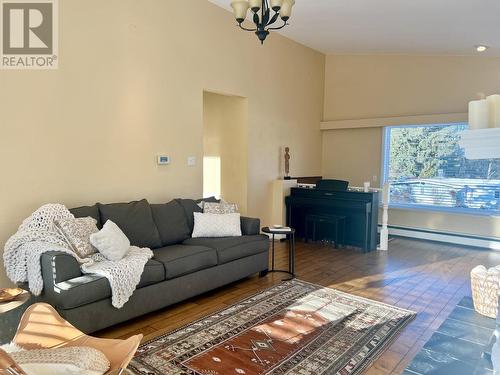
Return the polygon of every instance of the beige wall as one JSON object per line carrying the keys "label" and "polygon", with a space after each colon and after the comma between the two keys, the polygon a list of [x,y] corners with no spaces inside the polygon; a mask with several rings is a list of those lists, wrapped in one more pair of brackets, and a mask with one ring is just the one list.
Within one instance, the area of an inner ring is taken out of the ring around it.
{"label": "beige wall", "polygon": [[221,161],[221,197],[229,202],[238,204],[240,213],[246,214],[247,210],[248,172],[248,102],[246,98],[222,95],[206,92],[204,96],[204,131],[203,135],[204,141],[204,157],[218,157]]}
{"label": "beige wall", "polygon": [[[0,195],[0,245],[4,243],[26,216],[43,203],[60,201],[68,206],[146,198],[153,202],[164,202],[175,197],[198,197],[202,194],[203,118],[203,89],[248,97],[248,145],[249,153],[248,214],[261,217],[266,225],[270,212],[271,181],[279,175],[279,146],[289,144],[294,153],[293,174],[319,174],[321,161],[321,134],[317,127],[322,117],[325,56],[275,34],[262,47],[253,34],[237,30],[231,14],[205,0],[80,0],[60,2],[60,52],[59,71],[0,71],[0,169],[2,176]],[[172,156],[172,165],[159,167],[154,159],[159,152]],[[186,158],[192,155],[197,157],[197,167],[187,167]],[[0,286],[7,283],[2,269],[0,273]]]}
{"label": "beige wall", "polygon": [[[340,120],[466,112],[469,101],[482,96],[500,92],[500,58],[468,57],[388,56],[328,56],[326,63],[324,120]],[[330,130],[323,133],[323,175],[329,177],[338,177],[350,180],[355,184],[360,184],[376,175],[380,180],[382,137],[382,127],[361,129]],[[500,237],[500,218],[464,215],[454,215],[416,211],[390,210],[390,224],[395,225],[485,236]]]}

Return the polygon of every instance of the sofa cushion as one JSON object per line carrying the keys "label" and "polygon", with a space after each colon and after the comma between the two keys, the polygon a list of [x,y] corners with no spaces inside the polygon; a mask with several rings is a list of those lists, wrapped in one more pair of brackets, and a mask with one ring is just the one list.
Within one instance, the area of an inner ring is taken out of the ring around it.
{"label": "sofa cushion", "polygon": [[[104,299],[111,298],[112,293],[110,285],[108,280],[100,275],[88,274],[65,281],[57,283],[54,288],[57,292],[57,307],[64,309],[71,309]],[[144,270],[137,288],[141,288],[153,284],[161,282],[165,280],[165,270],[163,264],[151,258],[146,264]]]}
{"label": "sofa cushion", "polygon": [[151,208],[147,200],[143,199],[144,200],[125,203],[104,204],[98,203],[101,220],[103,224],[108,220],[114,221],[125,234],[130,239],[131,245],[140,247],[157,248],[162,247],[160,236],[152,215]]}
{"label": "sofa cushion", "polygon": [[218,262],[216,251],[208,247],[200,246],[178,245],[174,245],[154,250],[154,259],[164,264],[166,275],[166,279],[171,279],[211,267],[216,266]]}
{"label": "sofa cushion", "polygon": [[269,238],[264,235],[253,235],[249,236],[234,237],[212,238],[190,238],[183,242],[185,245],[200,246],[208,247],[216,250],[218,255],[218,263],[221,264],[227,263],[231,261],[268,251],[269,247]]}
{"label": "sofa cushion", "polygon": [[190,237],[191,232],[189,228],[188,222],[183,208],[178,201],[174,200],[165,204],[151,204],[152,215],[158,229],[162,244],[162,246],[166,246],[180,243],[184,240]]}
{"label": "sofa cushion", "polygon": [[101,276],[93,274],[89,274],[55,284],[54,289],[56,292],[56,307],[64,309],[70,309],[82,306],[94,302],[111,297],[111,290],[110,285],[107,279]]}
{"label": "sofa cushion", "polygon": [[165,271],[164,267],[162,263],[151,258],[146,264],[138,286],[138,288],[142,288],[142,287],[161,282],[165,280]]}
{"label": "sofa cushion", "polygon": [[97,205],[92,205],[94,206],[84,206],[70,209],[69,211],[77,218],[90,217],[94,218],[97,222],[96,224],[98,228],[101,228],[102,226],[100,218],[99,210]]}
{"label": "sofa cushion", "polygon": [[203,201],[208,202],[220,202],[214,197],[210,197],[208,198],[204,198],[196,200],[190,199],[175,199],[181,205],[183,209],[188,223],[189,233],[190,234],[192,233],[194,226],[194,219],[193,212],[199,212],[199,213],[203,212],[202,208],[198,205]]}

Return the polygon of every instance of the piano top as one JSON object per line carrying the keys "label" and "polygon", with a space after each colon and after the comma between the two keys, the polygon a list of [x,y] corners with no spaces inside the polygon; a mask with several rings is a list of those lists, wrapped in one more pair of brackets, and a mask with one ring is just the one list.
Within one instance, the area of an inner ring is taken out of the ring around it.
{"label": "piano top", "polygon": [[349,188],[346,190],[341,190],[321,189],[317,188],[297,187],[293,187],[292,189],[291,187],[292,195],[294,191],[307,192],[307,191],[312,192],[323,192],[339,194],[351,193],[366,194],[371,195],[380,193],[380,190],[372,190],[368,192],[364,192],[363,188]]}

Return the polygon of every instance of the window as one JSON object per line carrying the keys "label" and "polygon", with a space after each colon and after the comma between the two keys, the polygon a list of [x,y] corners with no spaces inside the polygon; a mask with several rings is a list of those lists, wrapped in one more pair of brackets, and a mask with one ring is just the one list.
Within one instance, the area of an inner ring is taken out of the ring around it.
{"label": "window", "polygon": [[493,215],[500,214],[500,159],[470,160],[466,159],[463,151],[458,144],[461,132],[469,128],[465,123],[414,126],[393,126],[385,128],[385,140],[383,173],[384,181],[391,182],[390,197],[390,207],[436,209],[458,212],[481,213]]}

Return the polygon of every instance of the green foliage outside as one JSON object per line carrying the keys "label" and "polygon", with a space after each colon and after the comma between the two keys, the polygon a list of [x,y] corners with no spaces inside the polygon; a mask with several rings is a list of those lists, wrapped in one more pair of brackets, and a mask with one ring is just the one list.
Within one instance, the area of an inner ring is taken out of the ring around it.
{"label": "green foliage outside", "polygon": [[465,124],[444,126],[398,127],[390,129],[390,161],[389,180],[394,181],[413,179],[454,178],[487,180],[492,179],[500,179],[500,159],[486,160],[469,160],[465,158],[463,150],[459,147],[460,133],[468,128]]}

